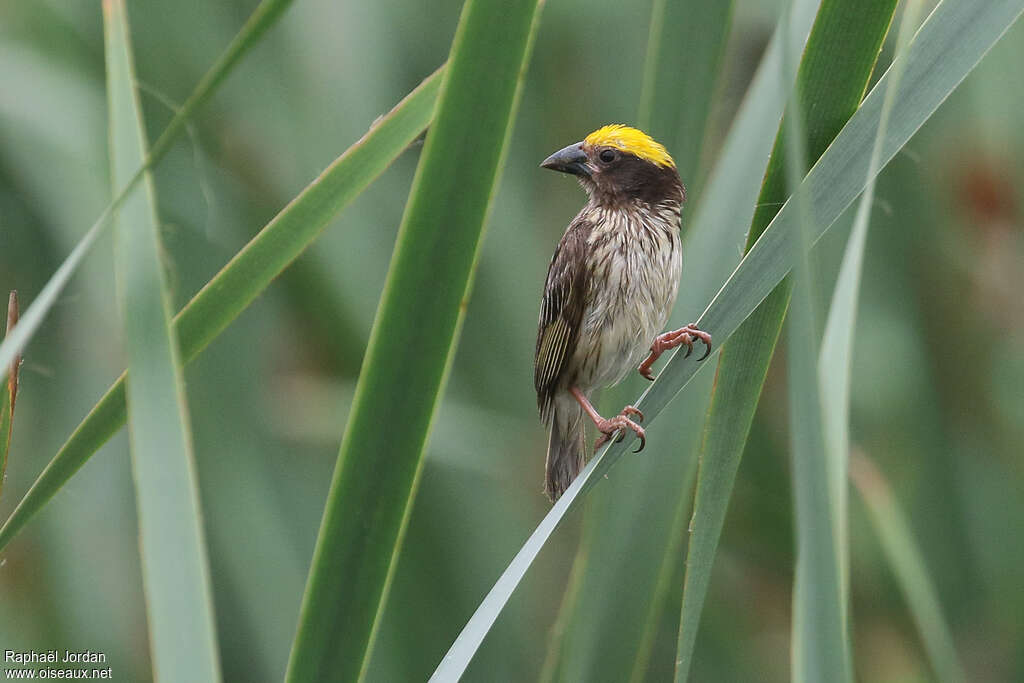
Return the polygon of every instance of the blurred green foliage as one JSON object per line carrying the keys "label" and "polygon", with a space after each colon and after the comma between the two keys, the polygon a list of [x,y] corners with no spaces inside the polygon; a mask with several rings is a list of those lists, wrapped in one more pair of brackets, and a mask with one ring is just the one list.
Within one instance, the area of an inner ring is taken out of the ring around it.
{"label": "blurred green foliage", "polygon": [[[1024,26],[1018,24],[880,176],[868,245],[854,361],[851,438],[886,475],[922,551],[971,681],[1024,680],[1023,499],[1024,273],[1024,129],[1020,128]],[[572,183],[537,169],[544,156],[604,123],[636,120],[651,4],[553,0],[546,5],[465,320],[369,674],[370,681],[424,680],[491,584],[547,508],[541,489],[545,436],[535,416],[531,364],[540,291],[552,248],[584,196]],[[415,146],[335,221],[335,225],[186,371],[225,680],[277,681],[283,674],[337,447],[418,155]],[[154,173],[175,307],[180,308],[261,226],[382,114],[445,60],[462,3],[297,2],[229,79]],[[110,198],[101,15],[97,4],[38,0],[0,4],[0,291],[17,288],[26,306]],[[0,556],[0,649],[88,648],[106,653],[117,680],[148,680],[150,671],[127,440],[121,434],[94,458]],[[692,681],[786,680],[793,558],[784,356],[773,364],[741,466],[695,651]],[[123,369],[109,237],[99,242],[26,352],[0,517],[6,516],[79,420]],[[151,139],[173,116],[165,101],[181,102],[253,9],[256,2],[129,3],[137,69]],[[860,503],[853,502],[850,536],[854,666],[861,681],[918,681],[932,676],[895,579]],[[538,675],[578,539],[578,525],[559,531],[468,670],[467,680],[532,680]],[[780,2],[737,1],[703,161],[712,158],[778,15]],[[669,594],[647,679],[664,680],[674,660],[679,594]],[[820,305],[826,306],[847,231],[838,225],[814,251]],[[615,486],[628,458],[600,486]],[[626,390],[637,394],[644,381],[633,376]]]}

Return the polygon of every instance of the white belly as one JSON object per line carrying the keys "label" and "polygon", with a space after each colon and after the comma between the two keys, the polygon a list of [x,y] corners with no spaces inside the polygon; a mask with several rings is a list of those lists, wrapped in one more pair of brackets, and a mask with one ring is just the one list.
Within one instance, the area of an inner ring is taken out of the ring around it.
{"label": "white belly", "polygon": [[[578,369],[577,384],[585,391],[615,384],[644,360],[655,337],[664,330],[677,296],[682,263],[677,217],[672,229],[625,226],[609,235],[596,234],[593,239],[595,247],[590,254],[593,277],[592,290],[588,295],[573,365]],[[609,258],[608,249],[614,250],[615,257]]]}

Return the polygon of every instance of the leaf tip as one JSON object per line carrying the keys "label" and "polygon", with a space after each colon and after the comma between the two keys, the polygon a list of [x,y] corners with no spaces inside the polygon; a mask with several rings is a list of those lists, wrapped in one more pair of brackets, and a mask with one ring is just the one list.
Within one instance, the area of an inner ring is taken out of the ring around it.
{"label": "leaf tip", "polygon": [[[21,361],[21,355],[17,354],[10,365],[8,376],[8,389],[11,413],[13,414],[18,385],[18,372]],[[18,321],[19,313],[17,290],[11,290],[9,297],[6,333],[9,334]]]}

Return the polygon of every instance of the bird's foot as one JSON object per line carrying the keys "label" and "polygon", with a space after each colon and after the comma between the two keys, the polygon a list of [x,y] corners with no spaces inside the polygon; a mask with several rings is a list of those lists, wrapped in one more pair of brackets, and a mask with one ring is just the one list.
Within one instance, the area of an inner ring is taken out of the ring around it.
{"label": "bird's foot", "polygon": [[[616,441],[621,441],[625,436],[625,429],[631,429],[640,440],[640,446],[633,452],[638,453],[644,449],[646,441],[645,430],[636,423],[643,421],[644,417],[642,412],[634,406],[628,404],[618,415],[610,419],[600,418],[594,420],[596,426],[601,435],[595,442],[595,451],[610,440],[617,431],[619,435]],[[630,415],[635,416],[636,420],[628,419]]]}
{"label": "bird's foot", "polygon": [[690,324],[679,329],[664,333],[656,337],[650,348],[650,354],[638,368],[639,374],[653,382],[655,378],[650,368],[663,352],[683,345],[687,346],[687,351],[684,357],[689,357],[693,350],[693,342],[699,340],[705,344],[705,353],[697,361],[702,361],[711,353],[712,339],[709,334],[696,328],[694,324]]}

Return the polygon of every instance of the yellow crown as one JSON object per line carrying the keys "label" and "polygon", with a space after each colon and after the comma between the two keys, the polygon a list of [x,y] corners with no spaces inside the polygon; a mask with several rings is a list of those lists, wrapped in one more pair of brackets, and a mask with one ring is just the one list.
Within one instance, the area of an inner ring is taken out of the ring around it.
{"label": "yellow crown", "polygon": [[675,164],[665,147],[640,130],[620,124],[613,124],[604,126],[596,130],[585,138],[584,143],[589,146],[601,146],[612,147],[660,166],[674,168]]}

